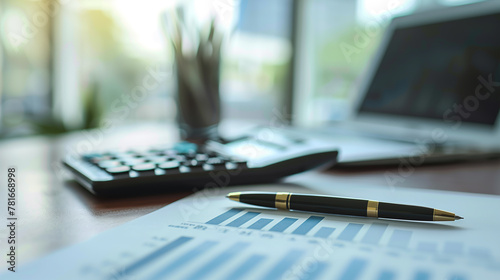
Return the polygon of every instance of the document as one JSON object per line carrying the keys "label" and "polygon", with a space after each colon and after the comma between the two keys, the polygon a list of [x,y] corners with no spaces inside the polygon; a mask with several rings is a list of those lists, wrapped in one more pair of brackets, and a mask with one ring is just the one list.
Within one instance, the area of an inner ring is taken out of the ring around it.
{"label": "document", "polygon": [[[82,243],[63,249],[19,268],[16,273],[4,273],[0,279],[142,279],[146,280],[161,279],[338,279],[345,280],[372,279],[376,280],[405,279],[423,280],[428,279],[500,279],[500,220],[497,215],[500,211],[500,198],[494,196],[437,191],[381,187],[370,185],[351,185],[347,187],[328,179],[315,186],[310,186],[306,176],[291,181],[295,183],[208,189],[176,202],[152,213],[107,231]],[[229,200],[225,196],[229,191],[283,191],[301,193],[319,193],[432,207],[457,213],[466,219],[453,222],[417,222],[341,216],[278,210],[247,205]]]}

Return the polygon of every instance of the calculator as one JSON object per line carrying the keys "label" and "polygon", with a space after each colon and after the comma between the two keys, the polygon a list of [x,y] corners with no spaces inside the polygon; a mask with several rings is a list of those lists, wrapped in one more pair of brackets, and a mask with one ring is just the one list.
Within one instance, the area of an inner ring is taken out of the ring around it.
{"label": "calculator", "polygon": [[302,135],[298,135],[282,130],[273,129],[270,133],[260,133],[262,129],[229,141],[208,141],[201,145],[188,142],[180,142],[170,146],[161,146],[149,147],[126,150],[102,151],[67,157],[63,160],[64,165],[70,170],[76,181],[95,195],[110,196],[156,192],[165,192],[195,190],[203,188],[220,188],[234,185],[267,183],[276,181],[290,175],[317,168],[332,166],[337,162],[338,149],[328,141]]}

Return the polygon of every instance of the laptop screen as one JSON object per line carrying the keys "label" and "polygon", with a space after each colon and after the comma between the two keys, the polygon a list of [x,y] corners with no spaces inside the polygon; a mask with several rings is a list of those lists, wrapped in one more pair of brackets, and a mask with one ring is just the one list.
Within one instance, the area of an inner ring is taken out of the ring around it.
{"label": "laptop screen", "polygon": [[483,16],[395,29],[366,94],[358,111],[373,113],[444,120],[458,118],[465,122],[488,125],[494,125],[500,108],[500,25],[500,14],[492,14]]}

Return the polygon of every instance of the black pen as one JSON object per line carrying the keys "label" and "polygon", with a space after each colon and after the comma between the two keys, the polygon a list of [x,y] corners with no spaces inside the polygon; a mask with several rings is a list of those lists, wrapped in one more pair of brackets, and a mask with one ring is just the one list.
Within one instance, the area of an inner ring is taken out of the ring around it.
{"label": "black pen", "polygon": [[240,202],[259,206],[275,208],[286,210],[294,210],[343,215],[358,216],[380,218],[426,221],[455,221],[463,218],[450,212],[427,207],[389,203],[374,201],[322,195],[304,194],[300,194],[284,192],[233,192],[226,195],[229,199]]}

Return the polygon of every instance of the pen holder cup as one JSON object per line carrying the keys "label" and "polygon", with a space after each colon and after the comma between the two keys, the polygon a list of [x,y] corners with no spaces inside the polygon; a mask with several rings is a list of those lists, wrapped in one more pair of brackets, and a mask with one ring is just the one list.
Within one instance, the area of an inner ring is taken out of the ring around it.
{"label": "pen holder cup", "polygon": [[221,104],[219,92],[219,71],[218,66],[219,62],[207,66],[205,70],[197,72],[190,71],[189,67],[197,62],[190,61],[197,58],[176,57],[176,72],[177,90],[176,94],[177,112],[177,119],[182,139],[194,142],[203,142],[209,139],[218,140],[218,127],[221,117]]}
{"label": "pen holder cup", "polygon": [[206,17],[199,14],[200,9],[194,9],[207,4],[205,0],[181,2],[175,9],[167,10],[162,16],[162,21],[165,33],[173,48],[175,60],[175,69],[177,85],[176,99],[177,103],[177,117],[182,139],[194,142],[203,142],[209,139],[219,140],[218,127],[221,118],[221,103],[219,86],[220,76],[221,49],[224,40],[229,36],[236,25],[238,10],[236,3],[222,12],[215,6],[205,6]]}

